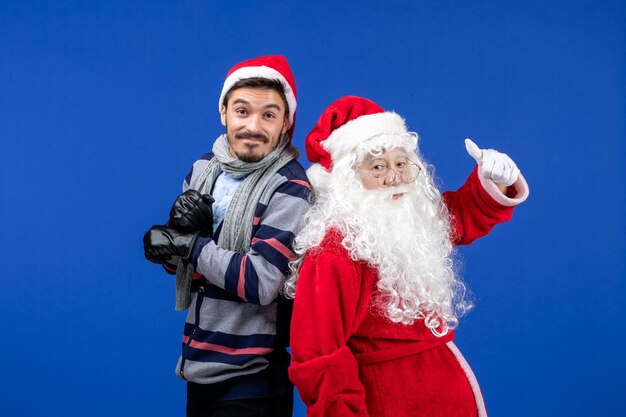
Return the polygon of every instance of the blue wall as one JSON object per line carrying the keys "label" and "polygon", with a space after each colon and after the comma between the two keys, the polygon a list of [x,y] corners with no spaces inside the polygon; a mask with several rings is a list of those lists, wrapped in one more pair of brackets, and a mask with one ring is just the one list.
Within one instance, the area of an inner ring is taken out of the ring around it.
{"label": "blue wall", "polygon": [[624,335],[618,330],[626,308],[624,247],[626,100],[626,5],[620,1],[397,1],[235,2],[185,1],[177,2],[77,1],[1,1],[0,6],[0,249],[3,273],[0,282],[0,353],[3,375],[0,408],[5,416],[80,416],[183,415],[185,385],[173,375],[185,315],[173,311],[173,280],[143,258],[141,237],[148,226],[163,221],[194,158],[205,152],[222,129],[217,112],[217,100],[226,71],[237,61],[264,54],[287,55],[297,79],[299,102],[295,142],[299,145],[325,106],[342,95],[359,94],[405,116],[410,127],[421,135],[424,155],[436,165],[443,190],[459,187],[474,164],[462,146],[464,137],[472,137],[482,147],[496,148],[512,155],[531,186],[531,197],[515,214],[514,219],[472,246],[460,249],[464,276],[477,296],[477,309],[462,320],[456,341],[476,372],[492,416],[611,415],[623,409]]}

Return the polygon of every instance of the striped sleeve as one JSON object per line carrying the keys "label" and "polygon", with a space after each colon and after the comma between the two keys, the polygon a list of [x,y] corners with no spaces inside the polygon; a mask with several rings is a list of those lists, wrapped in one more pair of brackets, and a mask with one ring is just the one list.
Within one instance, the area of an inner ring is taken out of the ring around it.
{"label": "striped sleeve", "polygon": [[212,152],[210,152],[205,154],[201,157],[193,164],[191,169],[183,181],[182,188],[183,193],[191,188],[192,178],[197,178],[198,174],[214,156]]}
{"label": "striped sleeve", "polygon": [[309,207],[309,195],[310,187],[302,169],[302,178],[292,176],[282,177],[284,181],[272,193],[267,204],[263,204],[264,198],[258,204],[254,221],[253,234],[250,250],[246,253],[239,253],[221,248],[212,240],[203,248],[197,260],[197,270],[212,283],[236,296],[243,301],[256,304],[267,305],[276,299],[285,281],[289,263],[294,257],[292,246],[293,239],[300,229],[301,220]]}
{"label": "striped sleeve", "polygon": [[[192,177],[197,176],[197,172],[202,170],[208,161],[213,158],[213,153],[209,152],[200,157],[197,161],[195,161],[187,175],[184,179],[182,185],[182,191],[183,193],[189,190],[191,186]],[[164,269],[168,274],[172,275],[176,274],[177,267],[179,258],[174,256],[172,259],[162,264]]]}

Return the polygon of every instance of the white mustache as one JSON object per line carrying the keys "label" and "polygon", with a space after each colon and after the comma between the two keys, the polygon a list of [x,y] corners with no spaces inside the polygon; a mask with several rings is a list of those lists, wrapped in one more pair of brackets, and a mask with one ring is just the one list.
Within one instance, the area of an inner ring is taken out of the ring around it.
{"label": "white mustache", "polygon": [[400,194],[405,194],[410,192],[412,187],[406,184],[402,184],[404,185],[392,186],[378,190],[377,191],[381,197],[381,198],[386,200],[391,199],[393,195]]}

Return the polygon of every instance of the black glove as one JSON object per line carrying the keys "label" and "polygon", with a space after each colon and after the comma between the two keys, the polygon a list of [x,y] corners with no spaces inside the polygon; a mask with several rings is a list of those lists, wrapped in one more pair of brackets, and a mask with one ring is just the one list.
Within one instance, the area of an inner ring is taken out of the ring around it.
{"label": "black glove", "polygon": [[146,259],[157,264],[161,264],[172,258],[172,256],[180,256],[184,261],[190,258],[194,244],[199,233],[198,232],[188,233],[181,232],[172,227],[159,225],[155,225],[148,230],[144,236],[143,240],[144,246],[144,252]]}
{"label": "black glove", "polygon": [[181,231],[189,233],[200,231],[202,235],[207,236],[212,235],[213,219],[213,214],[211,206],[215,199],[210,195],[201,195],[197,190],[190,189],[178,196],[173,205],[170,211],[170,217],[168,225],[175,227]]}

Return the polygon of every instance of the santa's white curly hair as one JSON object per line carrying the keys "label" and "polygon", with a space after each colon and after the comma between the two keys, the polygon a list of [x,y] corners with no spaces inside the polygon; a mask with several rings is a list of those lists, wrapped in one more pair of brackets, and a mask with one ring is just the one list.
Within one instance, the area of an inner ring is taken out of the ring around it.
{"label": "santa's white curly hair", "polygon": [[[375,307],[392,322],[409,325],[420,319],[435,335],[440,336],[457,327],[459,317],[472,307],[466,296],[465,286],[455,272],[454,252],[450,239],[450,218],[442,197],[433,181],[433,170],[419,155],[417,149],[418,135],[407,131],[403,119],[395,113],[379,113],[358,118],[333,131],[322,147],[332,156],[331,170],[315,163],[307,172],[314,191],[312,207],[305,217],[301,232],[295,237],[294,250],[297,258],[290,263],[290,274],[284,288],[285,295],[292,298],[296,296],[298,274],[308,251],[316,250],[330,229],[336,229],[343,237],[342,244],[355,262],[367,262],[378,271],[377,293],[373,298]],[[389,150],[401,148],[407,157],[422,169],[416,181],[396,187],[368,190],[364,188],[357,169],[368,155],[379,155]],[[377,127],[381,122],[394,128],[372,129],[371,122]],[[398,193],[404,193],[402,198],[395,200],[390,197]],[[349,135],[338,140],[336,133]]]}

